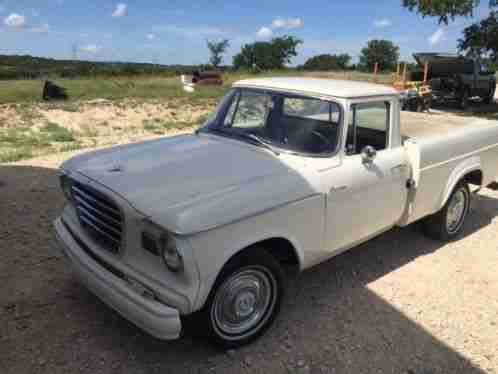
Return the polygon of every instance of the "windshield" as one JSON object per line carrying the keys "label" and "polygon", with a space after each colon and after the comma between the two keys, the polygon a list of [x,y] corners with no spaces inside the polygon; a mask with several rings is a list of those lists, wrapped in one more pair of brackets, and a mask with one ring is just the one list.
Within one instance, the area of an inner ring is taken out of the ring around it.
{"label": "windshield", "polygon": [[281,93],[276,93],[250,89],[234,89],[229,92],[219,107],[215,119],[207,126],[207,130],[216,131],[223,135],[232,136],[241,140],[256,143],[250,140],[255,139],[272,146],[295,152],[313,154],[329,154],[335,152],[338,147],[341,112],[339,105],[335,103],[314,98]]}

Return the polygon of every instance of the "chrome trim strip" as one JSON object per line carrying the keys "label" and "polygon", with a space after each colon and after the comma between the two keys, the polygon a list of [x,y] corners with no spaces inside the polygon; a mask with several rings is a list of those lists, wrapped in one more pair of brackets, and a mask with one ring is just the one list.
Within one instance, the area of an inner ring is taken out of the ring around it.
{"label": "chrome trim strip", "polygon": [[422,172],[436,168],[455,161],[458,161],[467,157],[469,157],[479,153],[482,152],[489,150],[498,146],[498,143],[490,145],[489,145],[462,155],[454,157],[448,160],[433,164],[420,169],[421,173]]}

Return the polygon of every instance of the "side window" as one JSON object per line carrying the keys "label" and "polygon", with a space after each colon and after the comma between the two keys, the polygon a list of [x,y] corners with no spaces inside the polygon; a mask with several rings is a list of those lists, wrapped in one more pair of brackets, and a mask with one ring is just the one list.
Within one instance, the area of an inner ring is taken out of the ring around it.
{"label": "side window", "polygon": [[359,154],[365,146],[372,146],[378,151],[386,149],[389,141],[390,107],[389,102],[373,102],[369,103],[354,104],[351,108],[346,145],[346,153],[349,155]]}

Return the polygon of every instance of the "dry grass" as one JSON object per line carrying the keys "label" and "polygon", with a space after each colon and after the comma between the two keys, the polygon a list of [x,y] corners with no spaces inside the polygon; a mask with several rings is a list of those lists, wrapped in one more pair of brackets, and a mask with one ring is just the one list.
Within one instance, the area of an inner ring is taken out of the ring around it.
{"label": "dry grass", "polygon": [[107,146],[131,142],[191,129],[203,122],[215,105],[216,100],[196,100],[192,103],[189,99],[179,99],[140,101],[134,100],[110,101],[100,100],[96,102],[56,104],[22,104],[0,105],[0,162],[12,162],[33,157],[83,148]]}

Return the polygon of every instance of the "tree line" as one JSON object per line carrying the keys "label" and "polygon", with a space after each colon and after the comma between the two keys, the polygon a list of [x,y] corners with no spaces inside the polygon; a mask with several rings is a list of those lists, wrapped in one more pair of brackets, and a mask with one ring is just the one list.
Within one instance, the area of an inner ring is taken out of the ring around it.
{"label": "tree line", "polygon": [[[371,71],[377,63],[380,71],[386,71],[394,69],[399,60],[399,47],[390,41],[381,39],[368,42],[367,46],[361,50],[359,61],[357,65],[350,65],[352,59],[349,54],[322,54],[311,58],[298,68],[306,70],[330,70],[355,69]],[[257,70],[281,69],[289,63],[292,57],[297,56],[297,48],[303,41],[291,36],[282,36],[266,42],[257,42],[244,45],[239,53],[233,57],[233,65],[234,69]],[[496,69],[498,61],[498,0],[489,0],[490,14],[482,20],[464,29],[462,38],[458,42],[458,47],[459,52],[468,56],[479,57],[492,69]],[[423,17],[436,17],[439,23],[447,24],[457,17],[471,16],[480,3],[480,0],[402,0],[402,7],[419,14]],[[208,47],[211,53],[211,62],[215,68],[222,60],[222,56],[230,45],[227,39],[217,42],[208,42]]]}
{"label": "tree line", "polygon": [[104,77],[141,76],[159,76],[170,77],[185,73],[189,73],[200,68],[198,65],[186,66],[188,65],[164,65],[145,63],[109,62],[101,62],[74,60],[60,60],[48,58],[35,57],[28,55],[0,55],[0,80],[56,78],[83,78]]}
{"label": "tree line", "polygon": [[[359,64],[351,65],[352,58],[348,53],[336,54],[322,54],[309,58],[303,65],[299,65],[296,69],[319,71],[355,69],[371,71],[376,63],[381,71],[393,70],[398,62],[399,58],[399,48],[393,42],[386,40],[372,40],[361,51]],[[265,42],[261,41],[243,45],[240,52],[234,56],[232,65],[235,70],[255,71],[276,70],[287,68],[293,57],[298,56],[297,47],[304,42],[293,36],[285,35]],[[210,61],[214,68],[217,68],[229,46],[229,41],[226,39],[218,41],[206,41],[211,56]]]}

